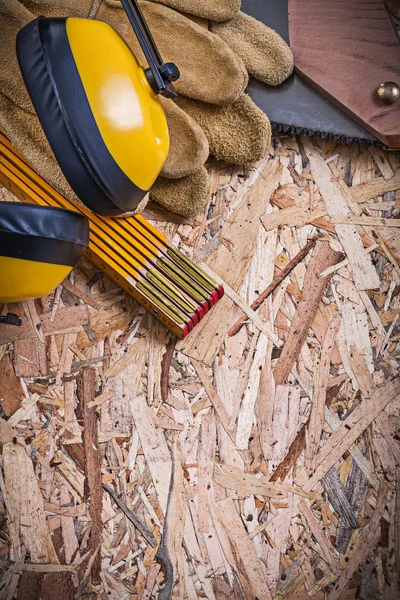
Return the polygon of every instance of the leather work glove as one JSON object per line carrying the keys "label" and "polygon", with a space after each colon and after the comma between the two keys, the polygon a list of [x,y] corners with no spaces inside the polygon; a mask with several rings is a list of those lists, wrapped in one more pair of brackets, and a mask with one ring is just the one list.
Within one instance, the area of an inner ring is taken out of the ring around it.
{"label": "leather work glove", "polygon": [[205,19],[216,21],[225,21],[231,18],[240,11],[241,0],[157,0],[151,0],[151,1],[163,4],[181,12]]}
{"label": "leather work glove", "polygon": [[[159,0],[141,0],[140,5],[164,61],[177,63],[182,77],[174,84],[180,95],[176,102],[161,97],[170,132],[170,152],[161,174],[150,192],[150,197],[172,211],[185,216],[199,213],[209,200],[210,181],[204,165],[209,153],[222,160],[238,164],[251,164],[260,159],[268,152],[271,136],[269,120],[244,92],[248,79],[248,73],[270,84],[277,85],[289,75],[293,67],[292,54],[284,41],[273,31],[250,17],[239,12],[240,4],[239,0]],[[0,127],[46,180],[69,199],[79,202],[65,180],[53,156],[31,105],[20,74],[16,59],[13,39],[19,29],[39,14],[50,17],[59,16],[94,17],[112,25],[145,64],[139,45],[119,0],[61,0],[55,3],[51,0],[0,0],[0,90]],[[172,9],[187,10],[187,15]],[[143,210],[145,201],[137,208]]]}

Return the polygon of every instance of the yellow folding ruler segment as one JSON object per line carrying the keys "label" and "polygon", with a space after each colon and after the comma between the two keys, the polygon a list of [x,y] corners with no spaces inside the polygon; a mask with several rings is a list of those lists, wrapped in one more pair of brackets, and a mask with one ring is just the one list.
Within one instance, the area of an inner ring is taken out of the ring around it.
{"label": "yellow folding ruler segment", "polygon": [[136,215],[122,219],[101,217],[80,206],[75,205],[58,193],[38,175],[4,135],[0,133],[0,183],[9,189],[21,201],[65,208],[83,213],[89,220],[90,228],[90,245],[86,252],[86,257],[111,278],[119,286],[139,302],[168,328],[180,338],[184,338],[224,294],[222,286],[218,285],[176,248],[168,244],[166,237],[140,215]]}

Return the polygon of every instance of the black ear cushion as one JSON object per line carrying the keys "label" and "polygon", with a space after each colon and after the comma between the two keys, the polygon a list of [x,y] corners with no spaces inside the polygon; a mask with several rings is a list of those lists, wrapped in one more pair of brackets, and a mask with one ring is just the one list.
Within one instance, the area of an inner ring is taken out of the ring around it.
{"label": "black ear cushion", "polygon": [[93,115],[71,51],[66,30],[66,19],[50,19],[39,17],[24,27],[17,35],[17,57],[24,81],[43,129],[65,178],[82,202],[95,212],[105,216],[116,216],[135,209],[147,192],[134,184],[119,167],[105,145]]}
{"label": "black ear cushion", "polygon": [[63,265],[74,266],[89,244],[89,223],[86,217],[78,213],[60,208],[34,205],[16,202],[0,202],[0,255],[11,257]]}

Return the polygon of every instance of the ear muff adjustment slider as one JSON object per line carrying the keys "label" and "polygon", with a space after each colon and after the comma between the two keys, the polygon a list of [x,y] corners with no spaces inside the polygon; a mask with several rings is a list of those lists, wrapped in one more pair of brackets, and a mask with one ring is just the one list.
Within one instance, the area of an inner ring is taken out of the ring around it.
{"label": "ear muff adjustment slider", "polygon": [[178,68],[173,62],[163,63],[160,53],[154,40],[141,10],[136,0],[121,0],[125,11],[134,31],[143,52],[149,65],[145,72],[148,81],[154,93],[170,98],[178,97],[172,83],[180,78],[180,73]]}
{"label": "ear muff adjustment slider", "polygon": [[5,324],[19,326],[23,325],[22,324],[22,320],[14,313],[6,313],[8,314],[4,316],[0,316],[0,323]]}

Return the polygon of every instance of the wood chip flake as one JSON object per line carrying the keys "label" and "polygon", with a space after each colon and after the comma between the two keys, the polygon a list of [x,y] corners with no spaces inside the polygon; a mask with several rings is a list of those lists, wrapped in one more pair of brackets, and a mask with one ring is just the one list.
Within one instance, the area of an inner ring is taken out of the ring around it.
{"label": "wood chip flake", "polygon": [[298,506],[306,520],[308,525],[310,528],[321,549],[323,558],[331,568],[332,572],[338,575],[339,573],[338,561],[333,548],[330,542],[322,530],[318,521],[309,507],[303,499]]}
{"label": "wood chip flake", "polygon": [[[242,284],[246,275],[246,271],[255,250],[260,224],[260,216],[264,213],[272,193],[278,186],[282,168],[277,160],[271,160],[267,165],[263,172],[244,197],[237,208],[226,222],[221,232],[221,238],[225,243],[220,245],[214,253],[206,261],[211,270],[224,279],[228,286],[237,292]],[[221,345],[228,326],[233,305],[229,298],[224,297],[203,320],[197,327],[197,336],[190,336],[177,346],[187,355],[205,363],[211,365]]]}
{"label": "wood chip flake", "polygon": [[156,428],[152,416],[152,412],[143,396],[138,396],[130,402],[131,408],[136,430],[143,450],[147,465],[150,471],[154,485],[157,491],[161,508],[165,514],[167,508],[168,496],[171,474],[171,457],[162,430]]}
{"label": "wood chip flake", "polygon": [[322,498],[317,494],[306,495],[302,489],[285,483],[273,482],[272,484],[267,476],[265,476],[247,473],[234,467],[224,465],[216,464],[214,468],[213,478],[216,483],[225,488],[233,490],[237,493],[239,497],[245,498],[252,495],[259,495],[276,499],[283,499],[287,498],[289,492],[305,497],[316,499]]}
{"label": "wood chip flake", "polygon": [[[354,460],[360,468],[363,473],[373,488],[378,489],[379,487],[379,480],[374,472],[374,468],[370,461],[366,458],[362,452],[358,447],[356,443],[349,448],[349,452]],[[341,421],[338,416],[325,406],[325,420],[334,432],[341,426]]]}
{"label": "wood chip flake", "polygon": [[338,216],[336,217],[331,217],[331,222],[335,225],[357,225],[371,227],[373,228],[378,227],[389,227],[400,228],[400,219],[363,216],[352,217]]}
{"label": "wood chip flake", "polygon": [[146,352],[148,344],[148,336],[144,336],[135,342],[121,358],[111,367],[105,372],[105,377],[110,378],[115,376],[125,369],[135,360]]}
{"label": "wood chip flake", "polygon": [[[379,278],[370,256],[366,253],[360,236],[353,225],[336,225],[335,230],[339,239],[343,246],[352,269],[355,285],[360,290],[374,289],[379,287],[380,283]],[[324,203],[327,212],[330,217],[347,217],[351,216],[350,209],[338,183],[332,180],[332,174],[330,168],[326,164],[317,150],[309,139],[305,138],[303,142],[306,154],[310,162],[311,172],[320,190]]]}
{"label": "wood chip flake", "polygon": [[35,563],[59,563],[48,529],[44,515],[42,498],[38,482],[35,475],[31,458],[27,454],[25,447],[18,443],[8,443],[3,448],[4,480],[7,495],[13,510],[13,521],[9,523],[11,543],[12,560],[18,560],[22,558],[20,544],[15,542],[20,539],[29,552],[31,561]]}
{"label": "wood chip flake", "polygon": [[386,180],[382,177],[378,177],[358,184],[350,188],[353,198],[359,203],[363,203],[382,195],[387,192],[394,191],[400,189],[400,171],[397,171],[395,175],[390,179]]}
{"label": "wood chip flake", "polygon": [[386,181],[390,181],[393,177],[394,174],[390,164],[386,155],[383,150],[374,146],[370,146],[368,150],[379,169],[381,173]]}
{"label": "wood chip flake", "polygon": [[329,469],[335,464],[357,439],[362,433],[387,405],[397,398],[400,392],[400,380],[389,382],[386,386],[375,391],[370,398],[364,400],[347,418],[322,447],[315,459],[315,464],[318,465],[312,477],[307,481],[303,487],[304,491],[308,492],[311,491]]}
{"label": "wood chip flake", "polygon": [[309,332],[311,326],[314,319],[324,292],[330,280],[329,278],[320,279],[316,276],[327,267],[337,263],[339,258],[339,254],[331,249],[330,245],[324,241],[318,241],[314,249],[307,267],[304,281],[303,292],[305,300],[299,304],[293,317],[291,322],[289,334],[273,373],[276,384],[283,384],[289,375],[297,359]]}
{"label": "wood chip flake", "polygon": [[349,302],[342,305],[342,317],[338,337],[338,343],[343,365],[347,373],[352,379],[354,389],[358,391],[358,383],[351,366],[351,351],[354,346],[358,348],[360,353],[364,356],[371,374],[374,370],[373,361],[373,356],[370,337],[369,336],[367,314],[358,312],[356,305]]}
{"label": "wood chip flake", "polygon": [[381,521],[385,508],[388,490],[385,483],[382,483],[378,493],[377,502],[369,524],[361,532],[358,538],[351,557],[332,590],[327,596],[327,600],[338,600],[342,597],[342,593],[348,582],[358,567],[363,564],[374,547],[379,541],[381,534]]}
{"label": "wood chip flake", "polygon": [[39,394],[33,394],[28,398],[26,398],[23,402],[22,406],[8,419],[8,424],[14,427],[29,417],[29,415],[33,409],[36,405],[39,399]]}
{"label": "wood chip flake", "polygon": [[268,324],[262,320],[257,312],[251,309],[251,307],[243,301],[239,295],[233,289],[229,287],[223,279],[218,276],[203,262],[201,266],[208,275],[213,278],[219,283],[224,286],[225,294],[229,298],[238,306],[239,306],[251,322],[279,348],[282,344],[279,338]]}
{"label": "wood chip flake", "polygon": [[269,342],[268,338],[264,334],[260,334],[253,361],[250,370],[248,383],[244,392],[241,406],[238,417],[238,421],[236,437],[236,447],[239,449],[247,449],[252,426],[255,419],[254,410],[257,397],[259,392],[261,372]]}
{"label": "wood chip flake", "polygon": [[313,461],[318,449],[318,446],[322,431],[324,420],[324,411],[331,360],[336,335],[338,331],[341,321],[339,317],[335,317],[331,322],[326,332],[322,346],[320,359],[314,374],[314,392],[310,417],[306,450],[306,463],[310,469],[313,467]]}
{"label": "wood chip flake", "polygon": [[203,365],[194,359],[192,359],[192,363],[199,377],[201,382],[204,387],[209,398],[219,418],[222,425],[225,430],[231,437],[233,432],[230,426],[230,418],[223,403],[217,394],[209,378]]}
{"label": "wood chip flake", "polygon": [[327,215],[326,209],[322,206],[309,211],[309,203],[283,209],[277,212],[273,212],[266,214],[261,217],[261,221],[266,231],[271,231],[280,226],[293,227],[302,227],[314,221]]}
{"label": "wood chip flake", "polygon": [[258,598],[258,600],[273,600],[265,577],[265,571],[256,553],[254,546],[249,538],[242,521],[235,507],[232,498],[227,499],[215,504],[213,512],[214,516],[220,523],[229,541],[229,552],[233,555],[239,570],[237,574],[244,590],[247,598]]}
{"label": "wood chip flake", "polygon": [[212,459],[215,453],[216,437],[216,430],[214,413],[210,412],[202,416],[201,433],[200,442],[198,452],[198,480],[199,526],[199,531],[205,533],[209,533],[209,513],[210,491],[212,480],[213,466]]}
{"label": "wood chip flake", "polygon": [[182,543],[185,524],[184,493],[184,483],[181,452],[179,444],[179,440],[175,438],[172,447],[173,473],[173,484],[169,494],[168,509],[164,531],[164,539],[163,541],[168,549],[172,563],[174,575],[174,581],[178,586],[178,590],[182,589],[184,575],[183,562],[183,548]]}
{"label": "wood chip flake", "polygon": [[[272,450],[268,465],[270,472],[274,471],[277,466],[286,456],[290,446],[296,436],[300,403],[300,390],[299,386],[277,385],[275,393],[270,436]],[[272,542],[267,547],[267,580],[271,588],[275,588],[279,579],[280,563],[281,557],[286,551],[293,507],[293,494],[289,493],[285,508],[280,509],[275,517],[265,530]],[[288,483],[292,484],[292,473],[287,478]]]}

